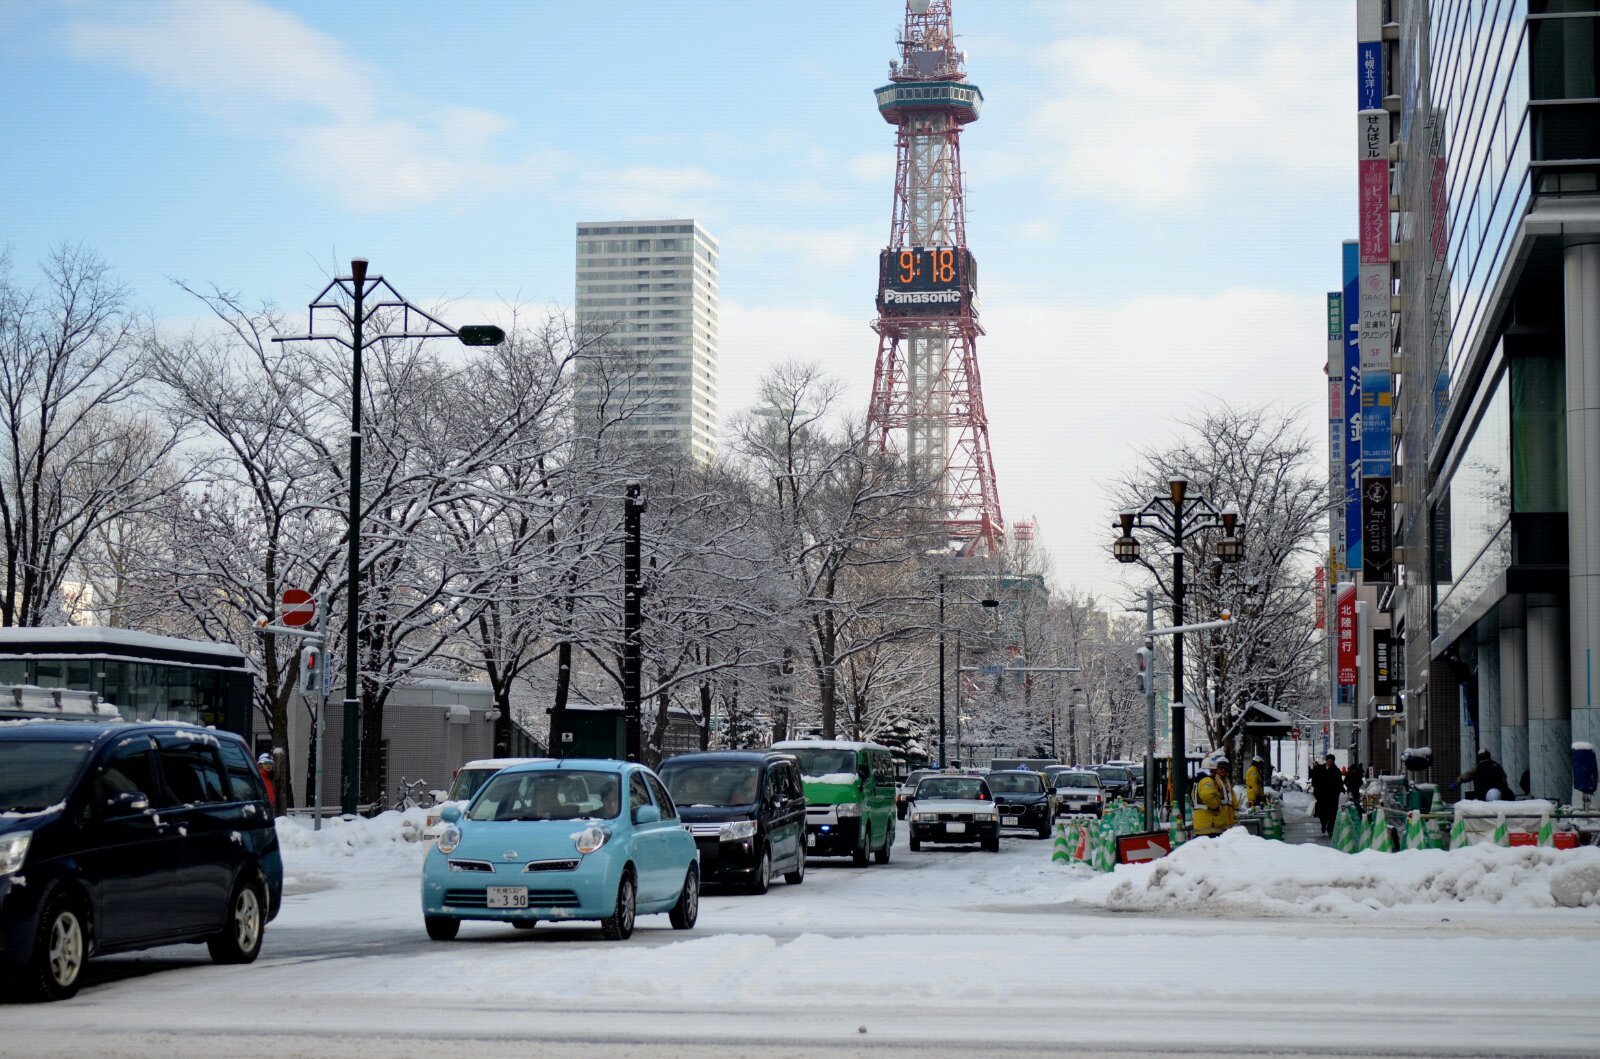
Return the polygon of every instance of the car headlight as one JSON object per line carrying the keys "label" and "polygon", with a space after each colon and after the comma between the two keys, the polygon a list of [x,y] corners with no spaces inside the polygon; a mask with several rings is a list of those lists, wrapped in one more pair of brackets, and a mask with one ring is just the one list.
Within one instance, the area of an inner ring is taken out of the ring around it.
{"label": "car headlight", "polygon": [[457,849],[461,841],[461,830],[453,825],[445,828],[438,837],[437,847],[441,853],[448,854]]}
{"label": "car headlight", "polygon": [[32,832],[24,831],[0,837],[0,876],[20,871],[31,843]]}
{"label": "car headlight", "polygon": [[756,834],[757,824],[755,820],[739,820],[725,823],[721,826],[719,837],[723,841],[732,841],[752,838]]}
{"label": "car headlight", "polygon": [[838,804],[833,807],[835,812],[838,817],[858,817],[862,815],[862,808],[861,803],[842,803]]}
{"label": "car headlight", "polygon": [[985,811],[978,811],[974,813],[974,819],[978,821],[992,821],[998,819],[998,814],[993,810],[987,810]]}
{"label": "car headlight", "polygon": [[937,813],[931,812],[917,812],[913,814],[913,819],[918,822],[933,822],[937,820]]}
{"label": "car headlight", "polygon": [[590,826],[573,836],[578,853],[587,855],[601,849],[610,836],[610,832],[605,828],[598,826]]}

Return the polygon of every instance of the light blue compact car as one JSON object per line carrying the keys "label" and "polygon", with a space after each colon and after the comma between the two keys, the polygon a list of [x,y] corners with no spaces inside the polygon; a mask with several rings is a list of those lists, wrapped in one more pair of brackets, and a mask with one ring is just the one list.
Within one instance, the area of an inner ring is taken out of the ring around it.
{"label": "light blue compact car", "polygon": [[538,920],[600,920],[605,937],[614,941],[630,937],[638,914],[668,913],[674,929],[690,929],[695,925],[701,892],[697,847],[660,780],[647,767],[611,760],[540,761],[503,769],[484,785],[464,811],[450,805],[442,814],[446,827],[424,862],[421,897],[427,934],[435,940],[453,940],[463,919],[509,922],[522,929],[532,929]]}

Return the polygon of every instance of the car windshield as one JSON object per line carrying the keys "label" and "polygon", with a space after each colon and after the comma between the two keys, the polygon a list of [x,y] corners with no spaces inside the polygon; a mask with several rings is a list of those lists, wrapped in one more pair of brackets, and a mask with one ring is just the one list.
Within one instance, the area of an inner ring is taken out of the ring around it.
{"label": "car windshield", "polygon": [[976,778],[958,777],[932,777],[920,781],[915,792],[915,798],[919,801],[939,799],[964,800],[989,800],[989,792],[984,781]]}
{"label": "car windshield", "polygon": [[487,783],[468,810],[467,819],[481,821],[538,821],[617,818],[620,814],[620,782],[617,774],[608,772],[541,770],[526,772],[515,771],[499,773]]}
{"label": "car windshield", "polygon": [[34,812],[45,809],[64,801],[74,779],[91,749],[91,744],[85,742],[37,741],[0,741],[0,812]]}
{"label": "car windshield", "polygon": [[1057,789],[1064,788],[1097,788],[1101,785],[1098,775],[1091,773],[1064,773],[1056,776],[1055,783]]}
{"label": "car windshield", "polygon": [[1116,782],[1120,783],[1129,781],[1130,777],[1128,770],[1121,767],[1104,767],[1098,770],[1098,771],[1103,780],[1111,782]]}
{"label": "car windshield", "polygon": [[495,768],[482,768],[478,769],[464,769],[457,775],[448,795],[449,800],[467,801],[499,770]]}
{"label": "car windshield", "polygon": [[803,777],[813,780],[826,777],[838,782],[852,782],[856,777],[856,752],[852,749],[820,748],[784,748],[783,752],[791,754],[798,760]]}
{"label": "car windshield", "polygon": [[995,794],[1025,794],[1042,793],[1044,789],[1041,776],[1029,773],[1005,774],[992,773],[987,777],[988,785]]}
{"label": "car windshield", "polygon": [[758,799],[760,768],[754,764],[722,763],[707,762],[664,767],[660,775],[675,803],[681,806],[741,806],[754,804]]}

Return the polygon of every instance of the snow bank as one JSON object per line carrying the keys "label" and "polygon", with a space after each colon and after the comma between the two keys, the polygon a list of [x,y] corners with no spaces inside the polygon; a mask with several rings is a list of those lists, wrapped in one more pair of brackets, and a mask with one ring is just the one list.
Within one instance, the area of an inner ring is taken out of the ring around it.
{"label": "snow bank", "polygon": [[341,875],[364,870],[391,870],[398,865],[419,868],[430,843],[419,840],[429,810],[418,808],[404,811],[389,811],[372,818],[326,818],[320,831],[313,830],[313,821],[296,817],[279,817],[275,822],[283,858],[286,883],[303,882],[324,875]]}
{"label": "snow bank", "polygon": [[1151,911],[1266,916],[1318,914],[1361,915],[1376,911],[1433,905],[1494,907],[1510,911],[1594,907],[1600,903],[1600,848],[1584,847],[1575,850],[1481,845],[1454,852],[1431,850],[1384,853],[1365,851],[1353,856],[1315,845],[1292,845],[1260,839],[1235,828],[1217,839],[1190,841],[1168,857],[1142,865],[1126,865],[1072,888],[1068,903],[1093,905],[1119,911]]}

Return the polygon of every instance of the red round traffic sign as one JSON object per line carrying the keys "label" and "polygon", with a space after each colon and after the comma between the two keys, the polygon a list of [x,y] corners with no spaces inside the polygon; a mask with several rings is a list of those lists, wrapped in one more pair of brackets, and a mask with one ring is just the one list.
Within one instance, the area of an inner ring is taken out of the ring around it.
{"label": "red round traffic sign", "polygon": [[284,589],[281,596],[280,619],[284,625],[297,628],[309,625],[316,615],[316,605],[314,597],[304,590],[294,588]]}
{"label": "red round traffic sign", "polygon": [[1301,738],[1301,730],[1297,727],[1292,729],[1291,734],[1293,739],[1298,740]]}

